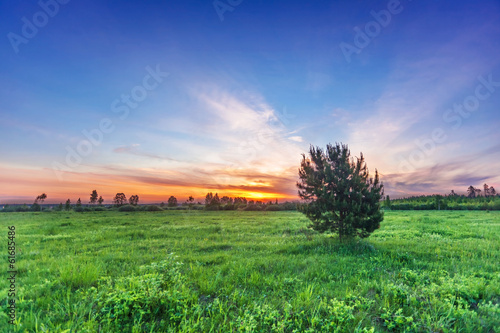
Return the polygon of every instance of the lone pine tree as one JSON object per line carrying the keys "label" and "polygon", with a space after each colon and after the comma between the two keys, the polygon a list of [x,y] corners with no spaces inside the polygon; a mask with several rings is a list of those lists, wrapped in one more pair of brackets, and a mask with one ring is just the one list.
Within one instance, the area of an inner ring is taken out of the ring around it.
{"label": "lone pine tree", "polygon": [[334,145],[328,144],[325,152],[320,148],[311,146],[308,158],[304,153],[299,173],[300,180],[297,184],[299,195],[306,203],[300,205],[300,209],[312,222],[311,228],[320,232],[330,231],[338,234],[341,240],[358,236],[362,238],[368,237],[374,230],[378,229],[383,218],[383,213],[380,209],[380,200],[383,194],[383,186],[379,181],[377,170],[374,178],[369,178],[369,174],[362,152],[359,158],[352,158],[347,145],[338,143]]}

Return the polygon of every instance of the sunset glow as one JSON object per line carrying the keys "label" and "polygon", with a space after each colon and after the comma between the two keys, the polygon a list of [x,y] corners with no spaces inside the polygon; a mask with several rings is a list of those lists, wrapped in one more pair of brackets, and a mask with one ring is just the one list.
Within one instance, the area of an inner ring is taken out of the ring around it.
{"label": "sunset glow", "polygon": [[[372,175],[378,169],[387,193],[394,197],[419,194],[465,192],[469,185],[482,186],[485,182],[500,189],[500,23],[500,3],[490,0],[473,3],[465,1],[427,1],[401,1],[388,22],[360,48],[358,32],[375,19],[373,15],[387,8],[387,1],[377,1],[361,6],[359,2],[316,1],[312,3],[280,1],[265,3],[245,1],[220,18],[211,1],[106,3],[99,1],[69,2],[25,43],[15,43],[12,33],[23,37],[23,17],[30,19],[41,9],[36,2],[6,2],[2,5],[0,25],[5,36],[1,50],[0,106],[0,203],[31,203],[40,193],[48,193],[47,204],[80,199],[85,203],[94,189],[109,203],[117,192],[139,196],[141,203],[166,202],[172,194],[182,203],[190,196],[201,203],[208,192],[260,200],[298,200],[296,184],[302,152],[306,153],[311,145],[325,147],[327,143],[345,142],[356,157],[363,152]],[[346,52],[346,44],[358,51]]]}

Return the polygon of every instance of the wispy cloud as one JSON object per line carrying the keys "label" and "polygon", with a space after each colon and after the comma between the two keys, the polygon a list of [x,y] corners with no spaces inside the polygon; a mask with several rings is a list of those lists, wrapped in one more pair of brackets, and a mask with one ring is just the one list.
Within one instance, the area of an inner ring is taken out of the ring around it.
{"label": "wispy cloud", "polygon": [[424,167],[409,173],[400,173],[384,174],[382,178],[387,190],[392,194],[403,196],[419,194],[437,193],[444,194],[448,191],[454,190],[458,193],[465,193],[468,186],[482,186],[485,182],[495,187],[499,187],[500,183],[500,175],[493,170],[500,170],[500,163],[499,156],[500,152],[499,145],[493,146],[472,154],[465,154],[433,165],[428,167]]}
{"label": "wispy cloud", "polygon": [[[444,42],[440,41],[435,44],[422,45],[416,54],[409,54],[416,49],[406,50],[402,44],[391,72],[385,81],[385,86],[380,96],[375,102],[363,105],[362,109],[350,110],[358,117],[348,122],[347,141],[354,151],[363,151],[372,163],[387,173],[396,172],[402,159],[407,157],[416,147],[415,140],[430,135],[435,128],[446,126],[443,120],[443,113],[455,103],[461,103],[467,95],[473,93],[479,75],[484,75],[500,63],[500,59],[489,54],[478,53],[478,44],[487,44],[488,38],[477,39],[477,36],[492,36],[498,33],[498,28],[492,29],[491,22],[486,22],[473,27],[473,33],[467,29],[459,29],[453,38]],[[427,157],[419,167],[429,168],[438,162],[437,156]],[[335,112],[332,119],[338,119],[342,112]],[[443,144],[438,149],[445,150],[447,145]],[[433,54],[428,54],[431,47]]]}
{"label": "wispy cloud", "polygon": [[[280,113],[273,109],[257,94],[232,94],[223,89],[216,87],[211,89],[201,89],[194,94],[199,104],[199,111],[205,115],[204,121],[194,121],[186,124],[190,128],[182,128],[177,122],[175,128],[163,127],[151,124],[151,130],[145,125],[140,136],[146,145],[136,143],[109,148],[117,155],[109,159],[110,164],[89,163],[80,169],[65,171],[64,182],[49,186],[53,189],[48,198],[66,192],[77,192],[86,195],[88,184],[100,184],[100,191],[108,197],[122,191],[128,195],[138,193],[148,193],[148,199],[157,200],[168,194],[181,196],[194,195],[201,198],[208,191],[218,192],[225,195],[279,197],[296,198],[295,184],[300,155],[304,150],[301,146],[303,140],[296,129],[288,128]],[[48,187],[48,182],[53,179],[49,169],[30,173],[40,184],[40,189]],[[194,133],[199,139],[193,140],[178,135],[172,136],[171,130]],[[21,179],[26,172],[10,170],[11,179]],[[177,158],[183,153],[194,158],[190,159]],[[176,156],[175,160],[168,156]],[[31,186],[36,182],[33,178]]]}
{"label": "wispy cloud", "polygon": [[124,154],[129,154],[139,156],[147,157],[155,159],[174,161],[177,161],[174,159],[170,158],[151,153],[146,152],[139,150],[140,144],[131,144],[133,145],[125,146],[118,147],[112,150],[114,151],[112,152]]}
{"label": "wispy cloud", "polygon": [[303,138],[300,136],[291,136],[289,137],[288,138],[288,139],[296,142],[303,142]]}
{"label": "wispy cloud", "polygon": [[282,115],[266,103],[260,95],[245,93],[238,95],[232,94],[218,87],[203,87],[193,92],[195,96],[201,103],[201,107],[209,120],[195,128],[193,130],[199,133],[203,133],[212,140],[217,139],[220,148],[216,153],[218,160],[222,165],[242,166],[249,164],[261,171],[278,170],[289,167],[291,163],[296,164],[300,156],[301,146],[296,144],[301,142],[298,135],[288,137],[294,130],[287,127],[281,119]]}

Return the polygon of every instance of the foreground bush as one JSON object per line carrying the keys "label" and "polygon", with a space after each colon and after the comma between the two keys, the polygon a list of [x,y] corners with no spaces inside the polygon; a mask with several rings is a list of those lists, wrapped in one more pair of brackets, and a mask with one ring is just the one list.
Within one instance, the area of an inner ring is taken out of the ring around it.
{"label": "foreground bush", "polygon": [[115,279],[107,278],[102,278],[99,282],[98,288],[91,288],[89,293],[94,300],[96,305],[93,321],[110,332],[119,331],[127,331],[132,332],[134,327],[139,327],[143,330],[152,331],[165,330],[169,328],[178,327],[181,321],[189,314],[189,310],[196,300],[193,295],[191,290],[185,285],[185,281],[179,270],[181,264],[177,262],[175,257],[170,255],[166,260],[141,267],[142,274]]}
{"label": "foreground bush", "polygon": [[376,327],[392,332],[413,332],[448,331],[460,327],[469,332],[494,332],[494,328],[500,325],[500,308],[498,304],[482,301],[483,287],[474,279],[466,279],[462,276],[451,277],[445,272],[418,272],[404,268],[395,280],[380,285],[374,282],[375,299],[348,293],[343,299],[314,296],[315,292],[314,284],[291,279],[284,282],[298,284],[302,291],[296,294],[294,299],[285,300],[280,304],[267,303],[265,297],[249,299],[240,291],[231,293],[205,296],[199,294],[182,273],[182,265],[171,253],[165,260],[140,267],[140,274],[113,279],[106,277],[99,280],[97,288],[93,287],[82,293],[82,297],[94,305],[84,325],[88,330],[102,329],[108,332],[175,332],[179,331],[198,332],[211,332],[215,326],[219,332],[366,332],[375,332]]}

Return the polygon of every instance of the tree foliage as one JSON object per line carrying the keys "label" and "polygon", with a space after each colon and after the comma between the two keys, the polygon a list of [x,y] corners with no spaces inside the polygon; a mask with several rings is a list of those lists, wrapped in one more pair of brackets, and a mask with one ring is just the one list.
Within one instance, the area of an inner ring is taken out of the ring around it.
{"label": "tree foliage", "polygon": [[91,204],[95,204],[97,202],[98,198],[98,194],[96,190],[93,190],[90,196],[90,200],[89,203]]}
{"label": "tree foliage", "polygon": [[124,193],[117,193],[114,198],[113,201],[117,206],[121,206],[127,202],[127,199]]}
{"label": "tree foliage", "polygon": [[483,185],[484,189],[484,196],[486,197],[495,196],[497,194],[496,191],[493,186],[489,187],[486,183]]}
{"label": "tree foliage", "polygon": [[131,197],[130,195],[129,201],[130,205],[136,206],[138,204],[139,200],[139,196],[137,195],[132,195]]}
{"label": "tree foliage", "polygon": [[383,219],[383,213],[380,209],[380,202],[383,192],[383,186],[379,181],[377,170],[374,178],[369,178],[369,173],[362,153],[355,161],[351,156],[347,145],[337,144],[333,145],[328,144],[325,152],[319,147],[311,147],[307,158],[304,153],[299,172],[300,180],[297,184],[299,191],[299,196],[306,202],[300,206],[301,211],[312,221],[311,227],[320,232],[330,231],[338,234],[340,239],[348,238],[356,236],[363,238],[367,237],[380,226],[380,223]]}
{"label": "tree foliage", "polygon": [[[212,210],[219,210],[222,203],[220,198],[219,197],[217,192],[214,196],[212,192],[208,192],[205,198],[205,209]],[[224,197],[228,199],[223,199],[229,201],[229,197]]]}
{"label": "tree foliage", "polygon": [[31,206],[31,208],[30,206],[31,211],[36,211],[34,212],[41,211],[41,207],[39,203],[38,205],[38,202],[35,201]]}
{"label": "tree foliage", "polygon": [[37,196],[37,198],[36,198],[34,203],[38,204],[39,201],[42,205],[44,201],[47,197],[48,196],[44,193],[40,194],[42,195]]}
{"label": "tree foliage", "polygon": [[176,197],[172,196],[168,199],[168,207],[177,207],[178,203]]}

